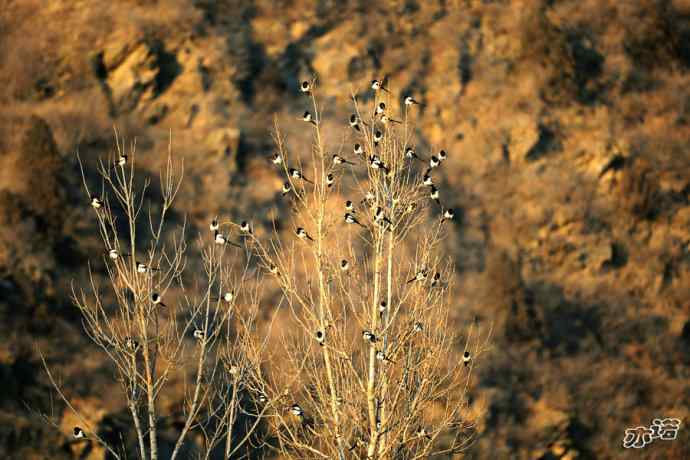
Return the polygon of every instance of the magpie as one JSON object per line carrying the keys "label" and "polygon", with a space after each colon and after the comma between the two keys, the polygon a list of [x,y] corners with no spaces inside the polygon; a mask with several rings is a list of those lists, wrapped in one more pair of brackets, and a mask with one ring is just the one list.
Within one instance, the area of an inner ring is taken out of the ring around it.
{"label": "magpie", "polygon": [[250,224],[246,221],[242,221],[240,224],[240,231],[244,233],[251,234],[252,234],[252,230]]}
{"label": "magpie", "polygon": [[385,113],[381,115],[380,120],[384,125],[387,125],[389,122],[392,123],[400,124],[402,122],[401,121],[393,119],[389,117],[385,114]]}
{"label": "magpie", "polygon": [[469,351],[465,351],[463,354],[463,362],[465,367],[469,366],[471,360],[471,356]]}
{"label": "magpie", "polygon": [[304,413],[302,408],[297,404],[293,404],[290,408],[290,413],[295,416],[301,418],[302,418]]}
{"label": "magpie", "polygon": [[121,167],[123,167],[127,164],[128,160],[128,159],[127,155],[121,154],[120,154],[117,161],[117,165]]}
{"label": "magpie", "polygon": [[374,138],[373,138],[375,147],[376,146],[379,146],[378,145],[383,139],[383,134],[381,131],[377,130],[374,134]]}
{"label": "magpie", "polygon": [[375,114],[378,115],[385,113],[386,108],[386,104],[384,102],[380,102],[377,106],[375,110]]}
{"label": "magpie", "polygon": [[415,152],[413,148],[409,147],[405,150],[405,154],[406,158],[410,159],[414,159],[420,161],[422,161],[419,157]]}
{"label": "magpie", "polygon": [[430,168],[434,168],[440,165],[440,160],[435,156],[431,156],[430,158],[429,165],[430,163]]}
{"label": "magpie", "polygon": [[447,220],[452,220],[454,217],[454,212],[452,208],[449,208],[445,210],[443,214],[442,222],[444,222]]}
{"label": "magpie", "polygon": [[345,203],[345,210],[352,213],[355,213],[354,205],[352,201],[348,200]]}
{"label": "magpie", "polygon": [[436,272],[433,276],[431,286],[432,288],[436,287],[440,284],[440,280],[441,274],[438,272]]}
{"label": "magpie", "polygon": [[439,153],[438,156],[439,161],[442,162],[446,160],[447,159],[447,155],[446,151],[442,149]]}
{"label": "magpie", "polygon": [[439,191],[433,184],[431,187],[431,191],[430,196],[440,207],[441,203],[440,205],[439,195],[440,197]]}
{"label": "magpie", "polygon": [[308,122],[316,126],[317,124],[316,122],[309,111],[305,111],[301,119],[306,122]]}
{"label": "magpie", "polygon": [[73,437],[76,439],[84,439],[87,437],[85,432],[80,427],[76,426],[73,429]]}
{"label": "magpie", "polygon": [[204,339],[206,334],[205,333],[204,331],[200,329],[196,329],[193,333],[194,338],[199,339],[197,340],[202,340]]}
{"label": "magpie", "polygon": [[210,224],[209,227],[210,231],[214,232],[214,233],[218,231],[219,229],[219,223],[217,219],[213,219]]}
{"label": "magpie", "polygon": [[279,270],[277,266],[272,264],[269,268],[269,272],[274,275],[279,275]]}
{"label": "magpie", "polygon": [[383,351],[380,350],[376,352],[376,359],[385,363],[394,363],[392,364],[396,363],[388,357]]}
{"label": "magpie", "polygon": [[103,206],[103,201],[99,198],[96,196],[92,196],[91,199],[91,206],[95,209],[97,210],[102,208]]}
{"label": "magpie", "polygon": [[326,177],[326,184],[328,188],[332,187],[335,181],[334,180],[334,176],[332,173],[328,173]]}
{"label": "magpie", "polygon": [[121,254],[115,249],[110,249],[108,253],[109,258],[113,260],[115,260],[121,257],[125,257],[130,255],[128,254]]}
{"label": "magpie", "polygon": [[311,90],[311,85],[309,81],[303,81],[301,84],[300,88],[301,92],[307,95],[309,95]]}
{"label": "magpie", "polygon": [[413,326],[413,331],[418,333],[423,331],[423,324],[420,322],[415,322]]}
{"label": "magpie", "polygon": [[317,330],[315,334],[315,338],[318,343],[322,346],[324,345],[325,341],[325,332],[322,330]]}
{"label": "magpie", "polygon": [[418,103],[412,96],[408,96],[404,98],[404,103],[406,106],[419,105],[419,101]]}
{"label": "magpie", "polygon": [[432,177],[431,177],[430,173],[431,169],[427,169],[423,177],[423,184],[427,186],[433,187],[434,186]]}
{"label": "magpie", "polygon": [[347,160],[344,158],[336,154],[334,154],[332,158],[333,162],[334,165],[345,164],[353,165],[356,164],[352,162]]}
{"label": "magpie", "polygon": [[271,161],[274,165],[278,165],[282,164],[283,160],[279,153],[276,153],[271,157]]}
{"label": "magpie", "polygon": [[362,338],[366,341],[373,343],[377,342],[377,338],[376,337],[371,331],[365,330],[362,333]]}
{"label": "magpie", "polygon": [[141,262],[138,262],[136,267],[138,273],[146,273],[150,271],[158,271],[158,269],[149,267],[145,264]]}
{"label": "magpie", "polygon": [[342,261],[341,259],[340,267],[342,271],[347,271],[349,268],[349,263],[347,260],[343,259]]}
{"label": "magpie", "polygon": [[427,279],[428,274],[426,270],[421,270],[416,273],[414,278],[408,280],[406,284],[409,284],[415,281],[423,281]]}
{"label": "magpie", "polygon": [[166,306],[162,301],[161,295],[155,292],[151,294],[151,300],[154,305],[159,305],[163,307],[167,307]]}
{"label": "magpie", "polygon": [[282,191],[282,196],[283,196],[287,195],[290,191],[291,190],[291,186],[289,182],[285,182],[282,186],[281,193]]}
{"label": "magpie", "polygon": [[358,143],[357,142],[354,146],[354,153],[358,155],[364,155],[365,152],[364,151],[363,147]]}

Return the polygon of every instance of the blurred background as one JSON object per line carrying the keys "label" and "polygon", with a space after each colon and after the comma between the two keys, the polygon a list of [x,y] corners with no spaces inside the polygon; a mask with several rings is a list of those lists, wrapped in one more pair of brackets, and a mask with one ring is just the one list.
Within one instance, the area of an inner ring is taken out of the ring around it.
{"label": "blurred background", "polygon": [[[192,236],[216,214],[256,219],[279,206],[276,194],[282,181],[266,159],[274,152],[271,134],[274,114],[297,150],[307,153],[309,137],[297,119],[306,108],[299,81],[317,76],[327,140],[349,153],[347,123],[353,93],[366,102],[371,79],[387,77],[395,114],[408,93],[424,104],[410,116],[416,125],[420,154],[444,148],[450,156],[438,175],[447,204],[457,211],[445,249],[455,259],[456,315],[493,325],[492,349],[478,364],[471,404],[484,409],[479,438],[464,459],[690,459],[690,320],[690,0],[251,1],[233,0],[0,0],[0,457],[28,459],[105,458],[102,450],[69,443],[72,417],[52,395],[36,349],[43,350],[69,396],[104,429],[116,429],[127,417],[115,390],[107,360],[86,338],[70,298],[70,285],[84,280],[89,262],[100,275],[105,273],[94,219],[83,191],[75,154],[78,150],[92,176],[96,160],[113,152],[114,127],[128,142],[136,139],[140,173],[155,176],[169,146],[185,161],[186,175],[173,220],[188,216]],[[623,449],[625,428],[650,424],[655,417],[679,417],[683,422],[676,441],[655,441],[644,449]],[[49,412],[61,420],[62,432],[42,423],[31,410]],[[172,393],[161,404],[172,411],[181,404]]]}

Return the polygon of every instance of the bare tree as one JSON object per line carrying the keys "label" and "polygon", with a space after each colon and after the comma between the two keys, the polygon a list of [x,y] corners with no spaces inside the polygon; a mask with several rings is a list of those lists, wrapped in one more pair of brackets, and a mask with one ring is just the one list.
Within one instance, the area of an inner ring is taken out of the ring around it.
{"label": "bare tree", "polygon": [[451,317],[453,311],[452,261],[439,250],[455,213],[443,206],[433,176],[447,156],[443,151],[431,156],[416,154],[410,120],[417,102],[407,99],[399,121],[390,115],[391,94],[380,82],[374,85],[373,107],[362,108],[353,95],[354,112],[349,121],[354,148],[349,152],[327,150],[322,137],[321,112],[315,95],[316,81],[303,82],[302,91],[310,96],[310,108],[301,117],[314,136],[311,151],[304,166],[298,156],[292,156],[275,122],[276,152],[272,159],[285,179],[281,194],[293,211],[292,227],[287,238],[275,232],[268,242],[256,236],[247,222],[237,224],[251,242],[251,247],[280,288],[296,326],[283,336],[285,362],[274,362],[252,381],[276,441],[272,446],[287,458],[376,458],[414,459],[459,452],[466,448],[474,437],[475,419],[467,404],[474,361],[486,349],[490,331],[481,332],[474,323],[462,335]]}
{"label": "bare tree", "polygon": [[[255,403],[245,395],[261,365],[260,355],[265,344],[258,340],[256,321],[259,291],[251,286],[256,275],[252,269],[254,255],[232,239],[216,221],[210,223],[210,231],[199,236],[201,260],[188,269],[186,224],[182,221],[177,232],[168,232],[166,222],[182,182],[184,163],[174,161],[170,148],[160,175],[160,205],[146,207],[150,193],[148,179],[141,184],[135,179],[136,149],[133,143],[128,151],[116,135],[116,151],[108,160],[99,162],[98,172],[102,180],[100,193],[90,190],[82,164],[79,159],[84,184],[98,223],[108,280],[107,289],[99,285],[99,277],[89,268],[90,287],[73,286],[73,298],[82,315],[85,332],[112,362],[136,432],[138,459],[155,460],[161,458],[159,423],[161,416],[158,400],[168,388],[171,378],[184,379],[184,413],[169,458],[217,458],[218,452],[226,459],[248,455],[258,443],[255,438],[262,414],[255,411]],[[44,364],[50,380],[61,398],[76,415],[82,425],[75,427],[74,436],[101,444],[115,459],[128,458],[127,446],[110,446],[69,401],[44,359]],[[202,442],[191,451],[187,441],[192,430],[201,434]]]}

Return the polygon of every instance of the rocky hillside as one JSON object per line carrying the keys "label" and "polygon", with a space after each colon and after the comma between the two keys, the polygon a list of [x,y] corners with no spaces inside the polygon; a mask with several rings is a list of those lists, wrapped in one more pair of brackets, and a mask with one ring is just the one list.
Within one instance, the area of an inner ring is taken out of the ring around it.
{"label": "rocky hillside", "polygon": [[[566,459],[690,459],[690,190],[690,0],[510,0],[369,1],[116,0],[0,0],[0,232],[0,434],[0,456],[7,458],[104,458],[101,451],[82,452],[67,436],[71,420],[63,419],[61,431],[45,424],[29,409],[64,411],[49,395],[36,344],[60,371],[67,390],[111,432],[124,420],[121,404],[100,397],[109,386],[104,358],[87,342],[69,297],[70,281],[83,278],[88,255],[98,247],[84,201],[74,154],[77,150],[88,167],[112,150],[114,126],[127,140],[136,139],[142,171],[155,171],[169,145],[186,160],[186,178],[178,210],[200,226],[213,214],[257,214],[276,206],[275,193],[281,182],[264,160],[272,151],[271,131],[274,114],[289,136],[305,137],[294,120],[304,109],[297,82],[315,75],[326,110],[325,122],[333,143],[340,143],[353,94],[366,101],[370,79],[385,76],[393,93],[412,94],[423,104],[415,117],[420,152],[443,147],[450,153],[441,177],[443,188],[454,192],[446,201],[461,212],[446,248],[456,259],[458,320],[476,317],[493,328],[492,351],[479,363],[477,391],[471,397],[486,410],[479,438],[467,458]],[[683,422],[676,441],[658,440],[643,450],[623,449],[625,428],[650,424],[656,417],[679,417]]]}

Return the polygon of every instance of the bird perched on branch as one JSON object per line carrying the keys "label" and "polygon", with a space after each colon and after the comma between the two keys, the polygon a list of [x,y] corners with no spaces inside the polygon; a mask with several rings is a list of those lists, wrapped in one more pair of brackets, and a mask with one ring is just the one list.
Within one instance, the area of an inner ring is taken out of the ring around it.
{"label": "bird perched on branch", "polygon": [[130,255],[128,254],[121,254],[115,249],[110,249],[108,252],[108,257],[113,260],[116,260],[121,257],[126,257]]}
{"label": "bird perched on branch", "polygon": [[87,438],[86,434],[83,430],[83,429],[78,426],[75,426],[73,429],[73,437],[76,439],[83,439]]}
{"label": "bird perched on branch", "polygon": [[377,342],[377,338],[376,337],[371,331],[365,330],[362,332],[362,336],[364,340],[370,342],[370,343],[374,343]]}
{"label": "bird perched on branch", "polygon": [[373,79],[371,83],[371,88],[375,91],[384,90],[382,91],[389,92],[389,91],[384,85],[384,84],[382,80]]}
{"label": "bird perched on branch", "polygon": [[245,221],[242,221],[240,224],[240,231],[243,232],[241,233],[252,234],[252,230],[250,225],[249,222]]}
{"label": "bird perched on branch", "polygon": [[313,182],[307,179],[302,173],[302,172],[294,168],[289,168],[288,172],[291,177],[295,179],[300,179],[311,184],[313,184]]}
{"label": "bird perched on branch", "polygon": [[354,165],[356,164],[336,154],[334,154],[332,158],[333,159],[333,163],[334,165],[345,164]]}
{"label": "bird perched on branch", "polygon": [[214,218],[209,225],[210,232],[211,231],[215,233],[219,230],[219,224],[218,220]]}
{"label": "bird perched on branch", "polygon": [[127,166],[126,165],[128,161],[128,156],[124,154],[120,154],[118,157],[116,164],[121,167]]}
{"label": "bird perched on branch", "polygon": [[423,269],[423,270],[418,271],[412,279],[408,280],[406,284],[409,284],[416,281],[425,281],[428,275],[427,271]]}
{"label": "bird perched on branch", "polygon": [[103,206],[103,201],[99,198],[96,196],[92,196],[91,199],[91,205],[94,209],[98,210],[102,208]]}
{"label": "bird perched on branch", "polygon": [[313,118],[310,112],[309,111],[305,111],[301,119],[306,122],[308,122],[314,125],[315,127],[317,124],[317,123]]}
{"label": "bird perched on branch", "polygon": [[469,351],[465,351],[463,354],[463,362],[465,367],[469,366],[469,365],[471,361],[471,355]]}
{"label": "bird perched on branch", "polygon": [[305,81],[302,82],[300,86],[300,91],[305,94],[308,95],[310,95],[311,89],[311,84],[310,82],[305,80]]}
{"label": "bird perched on branch", "polygon": [[300,227],[299,226],[296,230],[296,234],[299,238],[303,240],[306,239],[313,242],[314,241],[312,237],[308,234],[304,228]]}
{"label": "bird perched on branch", "polygon": [[159,305],[163,307],[167,307],[166,306],[162,301],[162,299],[161,295],[155,292],[151,294],[151,300],[154,306],[155,305]]}
{"label": "bird perched on branch", "polygon": [[413,148],[409,147],[405,150],[405,154],[406,158],[410,159],[414,159],[418,161],[423,161],[415,152]]}
{"label": "bird perched on branch", "polygon": [[421,105],[411,96],[407,96],[404,100],[404,104],[407,106],[417,105]]}
{"label": "bird perched on branch", "polygon": [[374,133],[373,141],[375,146],[378,146],[381,141],[382,141],[384,136],[382,132],[378,130]]}
{"label": "bird perched on branch", "polygon": [[391,360],[383,351],[380,350],[376,352],[376,359],[385,363],[390,363],[395,364],[395,361]]}
{"label": "bird perched on branch", "polygon": [[275,153],[271,158],[271,162],[275,165],[279,165],[283,163],[283,160],[280,154],[279,153]]}
{"label": "bird perched on branch", "polygon": [[352,214],[348,213],[346,213],[344,217],[345,222],[349,224],[354,224],[358,225],[363,228],[367,228],[359,222]]}

